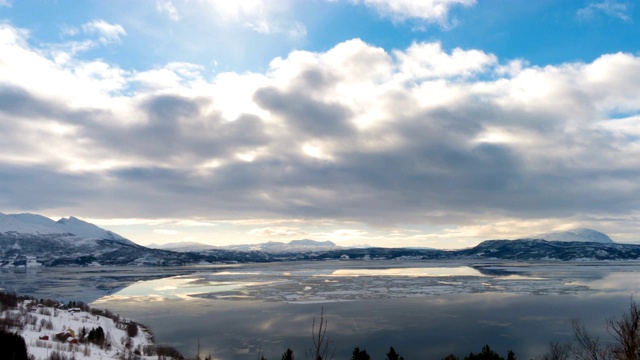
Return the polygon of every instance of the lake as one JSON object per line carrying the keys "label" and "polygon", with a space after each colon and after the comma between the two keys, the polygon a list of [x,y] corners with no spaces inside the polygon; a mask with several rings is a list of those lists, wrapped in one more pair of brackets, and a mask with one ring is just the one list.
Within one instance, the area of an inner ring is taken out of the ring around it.
{"label": "lake", "polygon": [[105,308],[148,325],[155,332],[157,342],[172,345],[188,356],[195,356],[200,342],[200,354],[222,359],[257,359],[261,352],[269,359],[278,359],[287,348],[292,348],[297,359],[303,359],[312,345],[311,330],[314,316],[317,324],[322,308],[328,323],[327,335],[335,352],[335,359],[349,359],[355,346],[366,349],[373,359],[383,359],[391,345],[406,359],[441,359],[451,352],[462,358],[471,351],[478,352],[485,343],[504,357],[511,348],[521,360],[532,358],[545,352],[550,342],[572,341],[573,336],[570,323],[571,318],[579,318],[593,334],[608,339],[604,320],[623,314],[628,308],[632,295],[640,291],[639,262],[593,263],[447,262],[333,261],[329,262],[300,262],[171,268],[59,268],[19,270],[2,269],[0,287],[38,296],[71,299],[75,294],[95,307]]}

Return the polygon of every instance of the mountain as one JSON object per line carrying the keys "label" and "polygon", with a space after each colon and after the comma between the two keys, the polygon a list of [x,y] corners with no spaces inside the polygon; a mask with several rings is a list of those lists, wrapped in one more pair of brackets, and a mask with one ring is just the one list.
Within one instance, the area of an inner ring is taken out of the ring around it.
{"label": "mountain", "polygon": [[303,239],[301,240],[292,240],[287,243],[281,242],[275,242],[271,241],[266,243],[238,245],[234,245],[219,247],[223,249],[242,251],[257,251],[275,254],[288,253],[299,253],[332,250],[341,249],[336,244],[330,241],[318,241],[307,239]]}
{"label": "mountain", "polygon": [[541,239],[549,241],[572,242],[586,242],[609,243],[614,243],[610,237],[603,233],[591,229],[583,228],[580,228],[561,232],[555,232],[540,234],[530,237],[536,239]]}
{"label": "mountain", "polygon": [[192,253],[181,253],[167,250],[151,249],[134,243],[119,235],[74,217],[65,218],[55,221],[41,215],[29,214],[12,214],[8,215],[0,213],[0,267],[65,266],[94,266],[107,265],[132,266],[185,265],[207,263],[256,262],[271,260],[266,254],[255,252],[242,252],[222,250],[210,250],[206,254]]}
{"label": "mountain", "polygon": [[400,248],[382,248],[348,249],[303,254],[298,256],[298,260],[442,260],[460,260],[464,261],[489,260],[545,261],[597,261],[640,260],[640,245],[611,243],[548,241],[540,239],[520,239],[516,240],[487,240],[471,248],[458,250],[440,250]]}
{"label": "mountain", "polygon": [[571,241],[548,241],[540,239],[521,239],[517,240],[491,240],[485,241],[470,249],[456,251],[456,256],[464,258],[520,260],[554,260],[573,261],[596,260],[640,260],[640,245],[629,244],[606,243],[590,241],[583,242]]}
{"label": "mountain", "polygon": [[7,215],[0,213],[0,234],[13,232],[17,233],[35,235],[64,234],[68,234],[89,239],[107,239],[134,245],[134,243],[119,235],[90,223],[86,222],[75,217],[63,218],[57,221],[51,219],[40,215],[27,213],[19,214],[11,214]]}
{"label": "mountain", "polygon": [[411,248],[342,248],[330,241],[316,241],[307,239],[249,245],[239,245],[220,248],[197,243],[175,243],[156,246],[164,249],[153,249],[138,245],[119,235],[74,217],[64,218],[57,221],[36,214],[21,214],[7,215],[0,213],[0,267],[61,266],[93,266],[106,265],[129,266],[152,266],[283,261],[310,260],[469,260],[577,261],[594,260],[640,260],[640,245],[614,243],[607,235],[591,229],[577,229],[569,231],[541,234],[534,237],[514,240],[487,240],[471,248],[458,250],[446,250]]}
{"label": "mountain", "polygon": [[159,244],[151,244],[147,246],[150,248],[166,250],[181,252],[198,252],[212,250],[219,248],[214,246],[195,242],[171,242],[173,243]]}

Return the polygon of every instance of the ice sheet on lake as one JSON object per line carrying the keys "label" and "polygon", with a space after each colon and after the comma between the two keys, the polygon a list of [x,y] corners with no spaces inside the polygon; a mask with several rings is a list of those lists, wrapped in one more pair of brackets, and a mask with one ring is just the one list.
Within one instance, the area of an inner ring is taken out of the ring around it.
{"label": "ice sheet on lake", "polygon": [[245,269],[236,273],[232,270],[214,274],[198,273],[199,281],[212,285],[218,281],[233,282],[244,286],[228,291],[212,291],[190,294],[201,298],[235,300],[259,300],[298,303],[309,303],[351,301],[402,298],[473,293],[485,293],[538,294],[542,295],[573,294],[590,289],[587,284],[569,281],[566,277],[552,276],[545,276],[544,272],[539,271],[532,273],[518,269],[514,272],[507,266],[496,267],[486,270],[480,267],[460,266],[440,266],[422,263],[420,267],[410,267],[406,266],[392,267],[388,264],[370,264],[366,266],[340,263],[334,264],[323,263],[324,267],[313,264],[311,268],[303,266],[273,266],[258,272],[250,272]]}

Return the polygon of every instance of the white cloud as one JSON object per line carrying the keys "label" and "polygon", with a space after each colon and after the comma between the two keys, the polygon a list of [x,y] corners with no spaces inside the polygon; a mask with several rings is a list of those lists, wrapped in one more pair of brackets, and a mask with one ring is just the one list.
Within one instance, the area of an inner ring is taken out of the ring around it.
{"label": "white cloud", "polygon": [[157,234],[164,235],[174,235],[178,234],[178,231],[174,230],[164,229],[155,229],[153,232]]}
{"label": "white cloud", "polygon": [[214,227],[219,226],[215,223],[206,221],[196,220],[180,220],[175,222],[175,226],[194,227]]}
{"label": "white cloud", "polygon": [[307,30],[304,24],[298,21],[297,20],[289,30],[288,28],[288,36],[293,40],[302,39],[306,38],[307,34]]}
{"label": "white cloud", "polygon": [[[293,40],[298,40],[306,37],[307,31],[303,23],[290,18],[290,0],[274,1],[250,0],[229,1],[223,0],[199,0],[198,3],[205,6],[211,10],[217,22],[223,25],[239,25],[262,34],[282,34],[286,35]],[[184,6],[192,6],[188,2]]]}
{"label": "white cloud", "polygon": [[421,1],[407,0],[350,0],[354,3],[361,3],[376,10],[381,15],[396,21],[403,21],[409,19],[416,19],[431,22],[436,22],[442,25],[447,25],[450,8],[457,5],[467,6],[471,6],[475,4],[477,0],[425,0]]}
{"label": "white cloud", "polygon": [[126,31],[121,25],[117,24],[111,24],[101,19],[97,19],[84,24],[82,28],[85,33],[94,33],[99,35],[99,41],[104,44],[110,44],[117,43],[121,42],[121,37],[126,35]]}
{"label": "white cloud", "polygon": [[8,0],[0,0],[0,7],[11,7],[12,5],[10,1]]}
{"label": "white cloud", "polygon": [[156,10],[160,13],[167,16],[170,20],[175,21],[179,21],[181,18],[175,6],[171,0],[156,0]]}
{"label": "white cloud", "polygon": [[116,67],[99,60],[91,61],[80,61],[74,60],[73,55],[75,50],[71,49],[65,54],[63,50],[55,51],[49,54],[45,51],[31,49],[27,43],[28,32],[0,23],[0,48],[2,49],[3,61],[0,72],[4,83],[21,87],[37,95],[66,101],[71,106],[95,106],[99,108],[112,106],[115,99],[110,95],[114,92],[120,90],[125,86],[127,73]]}
{"label": "white cloud", "polygon": [[[0,204],[33,205],[96,218],[120,217],[209,219],[205,223],[244,227],[241,236],[296,236],[307,234],[356,242],[379,238],[378,233],[343,224],[348,221],[385,226],[401,223],[428,223],[452,229],[447,239],[505,234],[515,222],[531,221],[519,231],[560,224],[546,220],[553,217],[585,225],[586,214],[598,219],[637,215],[640,168],[640,148],[637,129],[640,104],[634,90],[640,88],[640,57],[623,53],[604,55],[591,62],[538,67],[524,62],[501,64],[494,55],[472,49],[443,50],[439,43],[418,43],[391,53],[357,39],[346,41],[324,52],[295,51],[284,58],[275,59],[264,73],[223,73],[206,80],[199,65],[172,62],[160,68],[131,74],[103,61],[81,61],[68,52],[66,62],[57,62],[49,52],[28,44],[28,33],[3,23],[0,27],[0,131],[6,140],[0,143],[0,184],[7,191]],[[327,219],[336,219],[342,230],[310,228]],[[169,227],[197,225],[169,222],[156,225]]]}
{"label": "white cloud", "polygon": [[437,43],[414,43],[406,51],[396,51],[395,54],[400,64],[402,74],[406,76],[409,80],[414,81],[425,79],[431,79],[457,77],[466,77],[485,72],[487,68],[497,63],[497,58],[492,54],[487,54],[479,50],[465,50],[458,48],[455,49],[449,54],[443,51],[441,44]]}
{"label": "white cloud", "polygon": [[583,20],[588,20],[594,18],[599,13],[626,21],[631,21],[631,17],[629,15],[630,6],[628,2],[621,2],[617,0],[602,0],[604,1],[590,3],[585,7],[577,11],[577,18]]}

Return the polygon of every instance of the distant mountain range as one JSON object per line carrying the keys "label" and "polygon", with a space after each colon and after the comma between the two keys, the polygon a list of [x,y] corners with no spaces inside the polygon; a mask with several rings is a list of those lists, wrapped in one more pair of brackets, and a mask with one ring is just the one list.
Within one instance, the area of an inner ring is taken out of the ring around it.
{"label": "distant mountain range", "polygon": [[213,250],[204,255],[193,253],[185,253],[147,248],[139,245],[119,235],[74,217],[66,218],[55,221],[43,216],[32,214],[17,214],[7,215],[0,213],[0,267],[11,267],[22,266],[26,267],[45,266],[93,266],[110,265],[143,266],[184,265],[203,263],[225,263],[241,261],[251,261],[255,262],[269,260],[261,253],[251,253],[221,250]]}
{"label": "distant mountain range", "polygon": [[294,240],[287,243],[274,242],[252,245],[238,245],[221,248],[197,243],[179,243],[158,245],[154,248],[140,246],[119,235],[74,217],[64,218],[57,221],[36,214],[19,214],[7,215],[0,213],[0,267],[63,266],[100,266],[105,265],[134,266],[154,266],[308,260],[504,260],[558,260],[575,261],[598,260],[640,260],[640,245],[614,243],[606,234],[590,229],[580,229],[542,234],[523,239],[511,240],[487,240],[472,248],[457,250],[419,249],[413,248],[342,248],[330,241]]}
{"label": "distant mountain range", "polygon": [[330,241],[318,241],[307,239],[301,240],[292,240],[287,243],[281,242],[275,242],[271,241],[266,243],[237,245],[221,246],[217,247],[209,245],[193,242],[181,243],[181,242],[158,245],[154,244],[148,246],[152,248],[182,252],[196,252],[217,249],[241,251],[259,251],[269,253],[280,253],[303,252],[308,252],[322,250],[335,250],[343,248]]}

